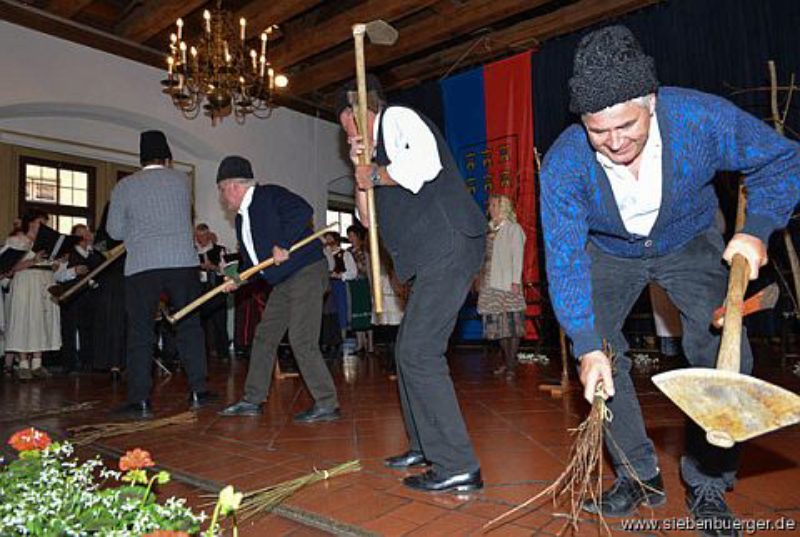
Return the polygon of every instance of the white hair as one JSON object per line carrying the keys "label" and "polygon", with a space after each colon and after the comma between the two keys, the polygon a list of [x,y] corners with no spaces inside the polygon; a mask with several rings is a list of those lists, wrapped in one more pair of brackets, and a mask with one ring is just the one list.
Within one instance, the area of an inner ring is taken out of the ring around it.
{"label": "white hair", "polygon": [[650,110],[655,94],[651,93],[646,95],[638,97],[619,103],[613,105],[593,113],[586,113],[581,116],[583,118],[593,115],[598,114],[602,114],[607,112],[613,108],[625,104],[634,104],[639,106],[645,109]]}

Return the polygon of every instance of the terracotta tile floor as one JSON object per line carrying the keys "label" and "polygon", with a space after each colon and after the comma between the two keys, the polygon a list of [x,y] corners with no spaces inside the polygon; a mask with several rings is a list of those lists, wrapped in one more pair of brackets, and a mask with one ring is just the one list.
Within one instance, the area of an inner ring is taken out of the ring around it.
{"label": "terracotta tile floor", "polygon": [[[383,468],[382,457],[405,450],[405,435],[394,383],[383,371],[378,357],[359,357],[345,376],[341,362],[333,366],[343,413],[342,421],[316,425],[294,425],[290,416],[311,404],[299,378],[276,380],[262,418],[222,418],[215,415],[220,406],[200,411],[197,423],[102,440],[101,448],[119,450],[142,447],[150,450],[155,460],[177,473],[177,478],[162,493],[187,497],[193,506],[204,504],[201,488],[230,483],[245,491],[266,486],[353,459],[361,459],[363,471],[312,486],[287,500],[279,512],[242,525],[240,536],[388,535],[429,536],[452,535],[480,535],[483,524],[545,488],[562,471],[571,440],[567,429],[580,423],[588,409],[576,391],[556,400],[538,389],[539,384],[557,377],[556,360],[548,366],[522,364],[518,377],[512,381],[492,377],[493,352],[478,348],[455,348],[450,361],[465,417],[481,463],[486,486],[483,491],[465,496],[420,494],[403,488],[401,480],[406,473]],[[33,424],[56,432],[77,424],[110,421],[103,410],[124,400],[124,386],[112,386],[104,374],[89,374],[75,378],[55,377],[45,381],[20,384],[5,378],[0,385],[0,436],[4,438],[24,425]],[[740,482],[728,499],[738,516],[749,519],[790,520],[800,525],[800,428],[792,427],[749,442],[744,450]],[[658,451],[668,493],[667,506],[639,514],[643,518],[686,517],[677,465],[683,442],[683,415],[648,382],[652,371],[635,376],[649,431]],[[546,501],[525,511],[488,535],[496,536],[555,535],[565,522]],[[211,361],[210,385],[229,403],[238,399],[246,370],[246,363]],[[186,383],[181,373],[168,378],[158,377],[153,400],[159,417],[185,411]],[[27,420],[14,419],[23,414],[79,401],[99,401],[98,410]],[[796,392],[800,386],[800,379],[759,360],[759,375]],[[661,531],[623,532],[618,520],[613,523],[614,532],[644,535],[681,534]],[[597,535],[596,521],[587,518],[578,535]],[[761,535],[800,534],[800,528],[792,532],[757,532]],[[767,358],[775,353],[761,352]]]}

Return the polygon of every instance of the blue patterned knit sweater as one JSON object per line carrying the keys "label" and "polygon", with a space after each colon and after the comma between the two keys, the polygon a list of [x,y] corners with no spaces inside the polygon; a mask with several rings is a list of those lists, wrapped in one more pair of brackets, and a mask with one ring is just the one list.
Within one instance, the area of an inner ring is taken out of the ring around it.
{"label": "blue patterned knit sweater", "polygon": [[587,240],[611,255],[628,258],[660,256],[675,250],[712,226],[718,203],[711,181],[718,171],[739,171],[745,174],[748,197],[746,225],[743,231],[766,241],[774,230],[784,227],[800,199],[800,146],[780,136],[766,124],[721,98],[692,90],[664,87],[659,89],[656,110],[663,143],[663,161],[662,200],[659,215],[648,237],[633,235],[626,230],[619,214],[610,184],[581,125],[575,124],[562,133],[546,156],[541,175],[541,210],[550,296],[559,321],[573,341],[576,357],[601,347],[601,339],[595,330],[591,294],[590,261],[585,249]]}

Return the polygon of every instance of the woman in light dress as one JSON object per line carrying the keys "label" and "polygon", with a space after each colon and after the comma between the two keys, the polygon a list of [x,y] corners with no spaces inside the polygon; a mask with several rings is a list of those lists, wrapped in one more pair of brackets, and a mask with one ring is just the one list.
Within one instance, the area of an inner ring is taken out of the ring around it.
{"label": "woman in light dress", "polygon": [[495,376],[505,375],[509,380],[515,376],[518,363],[517,356],[521,337],[525,334],[525,301],[522,289],[522,277],[525,234],[517,220],[513,205],[508,197],[501,195],[492,195],[489,201],[489,211],[490,219],[487,237],[485,262],[481,274],[478,304],[478,310],[483,318],[484,337],[489,340],[495,340],[499,342],[504,358],[504,363],[494,371]]}
{"label": "woman in light dress", "polygon": [[8,315],[6,320],[5,341],[6,353],[14,353],[18,359],[17,375],[22,380],[46,377],[50,375],[42,365],[42,352],[59,350],[61,346],[60,313],[58,305],[49,297],[48,288],[55,283],[52,263],[44,261],[42,254],[31,251],[40,224],[47,220],[47,215],[35,212],[24,215],[22,222],[22,230],[8,238],[6,246],[27,251],[24,257],[14,268],[10,286]]}

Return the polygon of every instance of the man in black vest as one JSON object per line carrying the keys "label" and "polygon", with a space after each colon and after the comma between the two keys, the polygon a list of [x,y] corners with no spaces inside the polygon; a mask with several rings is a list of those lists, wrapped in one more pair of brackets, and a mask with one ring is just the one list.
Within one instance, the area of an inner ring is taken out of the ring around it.
{"label": "man in black vest", "polygon": [[413,281],[396,345],[398,385],[409,443],[408,452],[384,460],[389,468],[404,468],[432,463],[431,471],[404,478],[404,484],[413,489],[431,492],[480,489],[483,485],[479,466],[461,414],[445,356],[448,340],[457,320],[457,316],[484,256],[486,219],[467,191],[445,139],[431,121],[410,108],[384,105],[378,80],[371,76],[367,80],[369,94],[368,131],[373,134],[371,164],[358,166],[358,156],[365,148],[356,128],[353,109],[355,82],[348,83],[337,95],[337,111],[342,125],[348,136],[357,185],[356,202],[362,222],[367,222],[366,191],[374,188],[376,210],[381,238],[394,263],[397,276],[403,281]]}
{"label": "man in black vest", "polygon": [[[219,165],[217,177],[218,188],[223,202],[230,210],[237,211],[236,228],[242,259],[239,270],[254,266],[272,257],[276,263],[258,274],[273,287],[268,300],[262,318],[255,332],[243,399],[220,412],[224,416],[254,416],[262,413],[262,402],[268,394],[277,349],[288,328],[290,342],[302,376],[314,400],[312,407],[294,416],[295,422],[308,423],[336,420],[340,418],[337,395],[333,380],[323,360],[319,347],[323,294],[328,284],[328,272],[320,241],[314,241],[289,255],[289,249],[295,243],[313,233],[313,209],[303,198],[278,185],[257,185],[250,162],[240,156],[227,156]],[[230,280],[227,291],[232,291],[237,285]]]}

